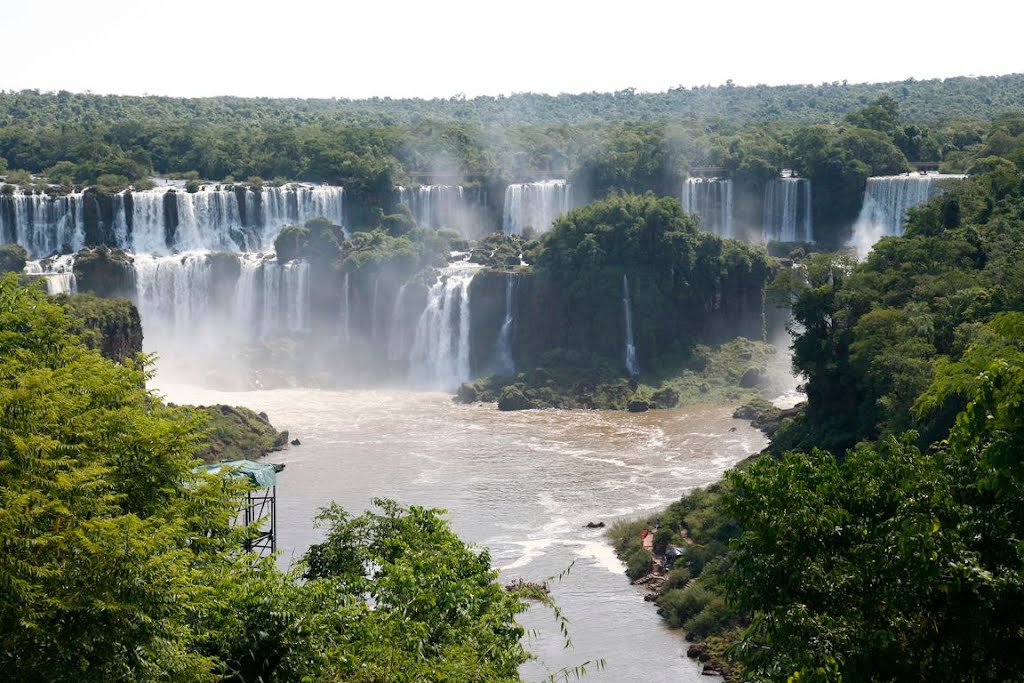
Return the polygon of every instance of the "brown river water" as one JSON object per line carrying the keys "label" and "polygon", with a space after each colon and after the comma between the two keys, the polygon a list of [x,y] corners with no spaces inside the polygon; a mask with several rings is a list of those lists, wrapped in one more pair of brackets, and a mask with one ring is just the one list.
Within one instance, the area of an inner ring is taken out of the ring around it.
{"label": "brown river water", "polygon": [[296,559],[320,536],[310,523],[318,508],[333,500],[355,514],[367,508],[374,497],[390,497],[402,503],[446,509],[453,528],[464,540],[489,549],[503,580],[544,581],[573,565],[569,574],[552,585],[552,594],[568,619],[573,648],[566,649],[550,610],[534,606],[520,621],[531,633],[525,645],[537,657],[522,668],[524,680],[541,680],[559,669],[604,658],[604,671],[591,670],[583,680],[610,683],[714,680],[700,675],[697,665],[686,658],[682,635],[665,627],[652,604],[642,601],[642,592],[630,584],[602,531],[583,528],[589,521],[610,523],[657,511],[687,491],[716,481],[732,464],[767,445],[764,437],[745,422],[731,418],[731,406],[705,405],[644,413],[536,410],[503,414],[492,405],[456,405],[448,394],[395,390],[327,391],[300,389],[247,392],[220,392],[155,381],[154,388],[168,400],[181,403],[242,405],[268,414],[273,424],[303,442],[269,458],[286,465],[278,484],[279,544],[282,565]]}

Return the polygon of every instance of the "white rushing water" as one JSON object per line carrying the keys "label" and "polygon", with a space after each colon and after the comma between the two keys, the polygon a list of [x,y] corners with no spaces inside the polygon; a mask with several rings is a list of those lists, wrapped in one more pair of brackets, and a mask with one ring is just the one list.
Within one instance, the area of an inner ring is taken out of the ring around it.
{"label": "white rushing water", "polygon": [[687,178],[683,185],[681,200],[683,209],[687,214],[699,217],[701,229],[727,238],[734,237],[733,218],[733,180],[718,178]]}
{"label": "white rushing water", "polygon": [[606,670],[592,671],[582,680],[597,683],[673,683],[717,680],[699,675],[697,665],[683,656],[687,645],[679,633],[665,627],[653,604],[643,602],[643,589],[630,585],[602,530],[584,528],[588,522],[612,522],[657,512],[685,492],[718,480],[724,470],[765,445],[764,437],[745,422],[731,418],[732,407],[705,405],[635,414],[625,412],[537,410],[507,413],[488,407],[454,404],[448,394],[401,391],[351,391],[283,390],[241,393],[205,391],[183,386],[158,386],[170,400],[183,403],[244,405],[268,413],[276,428],[287,429],[303,443],[268,458],[286,465],[276,489],[282,565],[296,559],[323,534],[310,525],[317,509],[333,500],[354,514],[367,509],[373,496],[391,497],[402,503],[445,508],[455,531],[465,540],[490,550],[493,564],[501,569],[501,580],[545,581],[575,563],[567,577],[551,583],[552,595],[567,616],[574,648],[565,650],[557,625],[546,608],[534,607],[520,619],[524,627],[538,632],[524,643],[539,658],[523,666],[524,679],[536,681],[561,668],[604,657]]}
{"label": "white rushing water", "polygon": [[762,220],[762,236],[765,241],[790,242],[813,242],[811,187],[811,181],[804,178],[782,177],[768,182],[765,187]]}
{"label": "white rushing water", "polygon": [[20,189],[16,189],[9,195],[0,195],[0,243],[16,243],[24,247],[31,257],[41,258],[63,250],[65,246],[77,252],[84,244],[85,238],[83,218],[83,194],[78,193],[52,198],[44,194],[27,193]]}
{"label": "white rushing water", "polygon": [[264,187],[259,193],[241,186],[229,189],[219,185],[205,185],[198,192],[190,193],[169,185],[142,191],[124,191],[111,196],[110,217],[106,220],[94,193],[78,193],[54,198],[16,190],[10,196],[0,196],[0,241],[21,244],[34,257],[40,258],[67,248],[76,251],[86,244],[84,203],[91,200],[98,221],[97,230],[112,234],[117,247],[133,252],[162,255],[196,250],[249,252],[272,248],[274,238],[284,225],[305,223],[309,219],[323,216],[336,225],[344,225],[344,191],[343,187],[294,183],[275,187]]}
{"label": "white rushing water", "polygon": [[74,261],[74,254],[69,254],[41,260],[27,261],[24,268],[24,274],[44,280],[48,295],[73,294],[77,292],[77,286],[76,277],[73,271]]}
{"label": "white rushing water", "polygon": [[624,362],[626,370],[631,376],[636,377],[640,373],[633,333],[632,316],[632,307],[628,279],[624,273],[622,282],[623,294],[624,341]]}
{"label": "white rushing water", "polygon": [[350,274],[346,272],[343,279],[343,286],[341,300],[341,314],[342,336],[345,341],[350,341],[351,337],[351,307]]}
{"label": "white rushing water", "polygon": [[865,258],[875,243],[883,237],[902,235],[908,209],[919,206],[943,191],[948,182],[962,180],[966,175],[929,173],[925,174],[917,173],[894,176],[868,177],[861,211],[854,226],[853,235],[849,244],[857,249],[859,258]]}
{"label": "white rushing water", "polygon": [[504,200],[503,221],[503,233],[513,235],[520,235],[528,228],[539,234],[547,231],[555,219],[571,209],[571,185],[565,180],[547,180],[538,182],[511,184],[506,189]]}
{"label": "white rushing water", "polygon": [[[145,351],[159,352],[161,370],[199,369],[199,359],[220,359],[233,357],[232,349],[239,343],[250,342],[287,332],[298,333],[308,331],[310,322],[310,287],[309,264],[301,260],[278,264],[272,254],[252,254],[232,255],[191,252],[173,256],[133,255],[137,304],[144,330]],[[238,259],[237,272],[231,259]]]}
{"label": "white rushing water", "polygon": [[462,261],[451,264],[442,270],[437,282],[430,288],[426,307],[418,320],[409,357],[409,379],[417,387],[452,390],[471,378],[470,357],[470,319],[469,288],[473,277],[480,268],[477,264]]}

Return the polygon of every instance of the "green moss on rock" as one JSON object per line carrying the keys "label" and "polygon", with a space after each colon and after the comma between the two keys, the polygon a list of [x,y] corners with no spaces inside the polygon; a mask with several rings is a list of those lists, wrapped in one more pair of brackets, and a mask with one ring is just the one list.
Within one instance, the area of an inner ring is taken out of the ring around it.
{"label": "green moss on rock", "polygon": [[281,450],[288,444],[289,436],[287,431],[277,431],[270,423],[265,414],[255,412],[247,408],[222,405],[198,406],[197,410],[204,414],[207,420],[208,446],[198,455],[208,462],[241,459],[257,459],[271,452]]}

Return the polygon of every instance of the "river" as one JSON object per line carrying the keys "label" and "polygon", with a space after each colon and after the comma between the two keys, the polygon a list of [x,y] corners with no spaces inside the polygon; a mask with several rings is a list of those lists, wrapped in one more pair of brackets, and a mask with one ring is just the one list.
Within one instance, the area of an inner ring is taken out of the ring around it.
{"label": "river", "polygon": [[604,671],[591,670],[583,680],[605,683],[709,681],[685,655],[682,635],[665,627],[652,604],[643,602],[639,589],[630,585],[602,531],[583,528],[589,521],[610,523],[662,508],[686,491],[713,482],[734,463],[766,446],[765,438],[745,422],[731,418],[731,406],[704,405],[638,414],[608,411],[530,411],[502,413],[492,405],[457,405],[447,394],[392,390],[325,391],[298,389],[251,392],[221,392],[155,381],[154,388],[172,402],[200,404],[224,403],[266,412],[277,429],[286,429],[303,443],[269,458],[286,466],[278,485],[279,547],[285,565],[321,537],[310,523],[318,508],[333,500],[355,514],[367,508],[374,497],[390,497],[400,502],[446,509],[453,528],[464,540],[489,549],[503,580],[543,581],[573,565],[568,575],[552,584],[552,594],[568,619],[573,648],[566,650],[549,609],[534,606],[520,621],[533,634],[525,645],[538,657],[522,668],[524,680],[541,680],[559,669],[604,658]]}

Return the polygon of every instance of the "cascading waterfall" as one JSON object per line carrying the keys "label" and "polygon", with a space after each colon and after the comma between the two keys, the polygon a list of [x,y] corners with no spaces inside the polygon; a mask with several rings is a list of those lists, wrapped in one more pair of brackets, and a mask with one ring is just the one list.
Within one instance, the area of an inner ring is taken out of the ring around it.
{"label": "cascading waterfall", "polygon": [[262,227],[274,236],[283,226],[291,224],[302,224],[310,219],[323,216],[336,225],[344,225],[344,191],[342,187],[334,186],[313,186],[298,184],[289,184],[276,187],[264,187],[261,192],[261,203],[263,210],[260,219]]}
{"label": "cascading waterfall", "polygon": [[239,275],[234,291],[232,308],[240,335],[244,338],[249,336],[256,330],[261,328],[261,309],[257,308],[260,292],[259,287],[263,264],[260,255],[247,255],[241,259]]}
{"label": "cascading waterfall", "polygon": [[571,185],[565,180],[548,180],[539,182],[514,184],[508,186],[505,191],[503,217],[503,233],[511,235],[521,235],[525,229],[532,228],[535,233],[543,233],[549,229],[554,220],[571,209]]}
{"label": "cascading waterfall", "polygon": [[48,295],[52,296],[60,294],[73,294],[77,292],[77,283],[73,270],[75,254],[56,256],[50,259],[31,261],[25,262],[24,273],[35,278],[44,279]]}
{"label": "cascading waterfall", "polygon": [[723,237],[733,237],[733,180],[718,178],[688,178],[684,183],[681,197],[683,209],[686,213],[700,218],[700,227],[704,230]]}
{"label": "cascading waterfall", "polygon": [[862,208],[854,227],[850,245],[856,247],[860,258],[864,258],[881,237],[902,235],[908,209],[921,205],[942,192],[948,182],[961,180],[967,176],[955,174],[916,173],[893,176],[872,177],[867,179]]}
{"label": "cascading waterfall", "polygon": [[378,338],[378,306],[380,283],[383,273],[378,272],[374,280],[370,309],[370,323],[369,335],[372,341]]}
{"label": "cascading waterfall", "polygon": [[225,276],[217,271],[216,262],[218,256],[203,252],[193,252],[174,256],[134,255],[134,265],[137,303],[145,332],[147,347],[173,357],[176,350],[197,351],[223,351],[226,345],[236,342],[251,342],[285,332],[303,332],[309,329],[310,307],[309,264],[301,260],[280,264],[263,254],[246,254],[241,256],[237,277],[221,281]]}
{"label": "cascading waterfall", "polygon": [[403,283],[397,293],[393,307],[388,340],[388,360],[393,361],[399,361],[405,358],[407,341],[404,320],[404,294],[408,283]]}
{"label": "cascading waterfall", "polygon": [[342,332],[344,340],[347,342],[351,340],[350,327],[350,312],[351,308],[349,278],[349,272],[344,273],[341,303],[342,308],[341,312]]}
{"label": "cascading waterfall", "polygon": [[44,194],[27,193],[20,189],[15,189],[10,195],[0,195],[0,243],[16,243],[24,247],[31,257],[40,258],[62,251],[65,247],[77,252],[84,244],[84,215],[82,192],[55,197]]}
{"label": "cascading waterfall", "polygon": [[627,276],[623,273],[622,287],[623,285],[623,310],[625,334],[624,347],[624,361],[627,372],[634,377],[638,376],[640,371],[638,363],[633,331],[630,290]]}
{"label": "cascading waterfall", "polygon": [[204,328],[212,322],[211,310],[212,278],[206,254],[199,253],[170,257],[161,257],[145,254],[136,255],[134,261],[136,284],[136,300],[145,331],[144,340],[157,342],[154,348],[172,354],[176,348],[187,348],[197,340],[204,337]]}
{"label": "cascading waterfall", "polygon": [[469,294],[470,283],[479,266],[465,262],[458,262],[443,269],[438,281],[429,289],[427,305],[418,321],[410,354],[409,378],[416,384],[427,387],[449,390],[457,388],[459,384],[470,379],[470,317]]}
{"label": "cascading waterfall", "polygon": [[789,242],[813,242],[811,190],[811,181],[805,178],[782,177],[768,182],[765,189],[762,224],[762,233],[764,241]]}
{"label": "cascading waterfall", "polygon": [[112,234],[115,246],[135,253],[165,254],[197,250],[251,252],[269,247],[282,227],[289,224],[301,224],[312,218],[324,216],[337,225],[344,225],[344,188],[335,186],[289,184],[276,187],[265,187],[258,193],[241,186],[229,188],[208,184],[193,194],[170,186],[141,191],[126,191],[110,195],[109,216],[100,211],[97,194],[77,193],[56,197],[15,190],[12,194],[0,196],[0,241],[21,244],[36,259],[68,249],[76,251],[86,245],[85,200],[95,203],[99,232]]}
{"label": "cascading waterfall", "polygon": [[463,208],[464,194],[464,188],[460,185],[423,185],[411,188],[399,187],[399,201],[410,209],[411,214],[419,226],[433,229],[445,227],[456,227],[458,213]]}
{"label": "cascading waterfall", "polygon": [[262,336],[266,338],[282,331],[295,332],[305,332],[309,330],[310,293],[309,288],[309,264],[304,261],[293,261],[286,263],[266,262],[263,266],[263,303]]}
{"label": "cascading waterfall", "polygon": [[515,365],[512,350],[512,337],[514,322],[514,303],[515,277],[513,273],[508,273],[506,287],[506,310],[505,317],[496,342],[496,371],[500,374],[510,375],[515,373]]}

